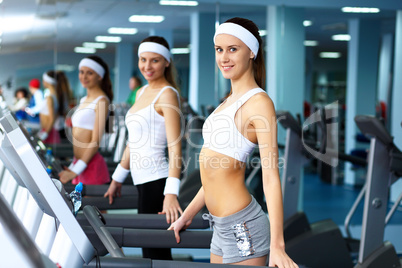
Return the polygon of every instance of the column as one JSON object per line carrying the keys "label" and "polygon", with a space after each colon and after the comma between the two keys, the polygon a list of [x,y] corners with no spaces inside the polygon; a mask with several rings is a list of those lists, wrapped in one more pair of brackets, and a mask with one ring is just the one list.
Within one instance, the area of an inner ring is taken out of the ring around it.
{"label": "column", "polygon": [[115,73],[114,94],[114,98],[113,103],[120,103],[125,102],[130,93],[129,84],[129,80],[131,76],[133,71],[134,59],[133,60],[134,52],[133,45],[130,43],[119,43],[116,48],[115,67]]}
{"label": "column", "polygon": [[[304,45],[305,31],[303,24],[304,12],[304,8],[293,8],[281,6],[269,6],[267,10],[267,24],[268,32],[266,40],[267,47],[266,52],[267,84],[267,92],[273,101],[276,110],[288,110],[295,118],[297,114],[303,115],[303,108],[305,80],[305,49]],[[300,181],[298,206],[298,210],[303,211],[303,173],[301,167],[300,172]],[[286,144],[286,132],[278,123],[278,144]]]}
{"label": "column", "polygon": [[[288,110],[294,116],[303,113],[304,89],[305,83],[305,49],[304,45],[305,31],[303,24],[304,12],[304,8],[293,8],[281,6],[269,6],[267,10],[267,20],[268,32],[266,42],[268,45],[266,56],[267,72],[267,92],[274,102],[276,110]],[[285,132],[280,126],[278,129],[278,142],[285,145]]]}
{"label": "column", "polygon": [[[364,114],[374,115],[376,102],[377,92],[376,85],[377,87],[378,62],[380,37],[380,24],[374,20],[367,20],[351,19],[349,22],[349,33],[351,37],[348,46],[347,84],[346,97],[345,153],[350,154],[351,150],[367,145],[358,144],[356,140],[356,135],[359,131],[354,121],[355,115]],[[353,185],[362,183],[357,180],[355,171],[351,170],[352,165],[346,161],[345,166],[345,174],[344,183]]]}
{"label": "column", "polygon": [[201,105],[217,105],[218,101],[215,97],[215,87],[214,83],[215,77],[215,56],[214,51],[213,38],[215,31],[215,18],[214,14],[192,13],[190,20],[191,27],[190,40],[191,47],[190,58],[190,74],[189,97],[189,103],[196,112],[201,113]]}
{"label": "column", "polygon": [[[394,142],[399,149],[402,149],[402,107],[401,103],[402,97],[402,10],[397,11],[396,24],[395,36],[394,67],[393,85],[391,103],[390,107],[391,109],[391,119],[390,117],[391,134],[394,138]],[[395,201],[395,200],[399,195],[402,191],[402,184],[401,179],[391,187],[391,200]]]}

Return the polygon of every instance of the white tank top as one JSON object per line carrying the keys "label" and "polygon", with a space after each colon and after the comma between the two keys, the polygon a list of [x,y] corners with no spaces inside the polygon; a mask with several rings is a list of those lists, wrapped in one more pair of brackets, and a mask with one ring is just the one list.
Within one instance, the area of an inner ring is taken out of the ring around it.
{"label": "white tank top", "polygon": [[226,155],[242,162],[246,162],[247,158],[256,145],[241,134],[237,128],[234,120],[236,113],[241,106],[250,98],[256,94],[263,92],[263,93],[267,93],[260,88],[255,88],[247,92],[232,104],[219,112],[215,112],[222,104],[218,106],[212,114],[210,114],[204,123],[202,131],[204,142],[203,148],[205,147],[216,152]]}
{"label": "white tank top", "polygon": [[55,115],[55,117],[58,112],[58,108],[59,106],[57,98],[54,94],[48,94],[45,98],[43,102],[42,101],[42,106],[40,112],[40,114],[47,115],[49,115],[48,103],[47,102],[47,97],[49,97],[53,98],[53,107]]}
{"label": "white tank top", "polygon": [[[150,105],[134,113],[128,111],[126,115],[125,121],[128,132],[128,143],[130,150],[130,169],[132,178],[135,185],[142,184],[162,178],[168,177],[169,166],[168,165],[168,161],[165,155],[165,150],[167,146],[167,141],[165,125],[165,118],[156,112],[154,105],[162,93],[169,88],[176,93],[180,104],[179,95],[177,90],[167,85],[166,87],[162,88]],[[146,85],[137,97],[136,103],[147,87]]]}

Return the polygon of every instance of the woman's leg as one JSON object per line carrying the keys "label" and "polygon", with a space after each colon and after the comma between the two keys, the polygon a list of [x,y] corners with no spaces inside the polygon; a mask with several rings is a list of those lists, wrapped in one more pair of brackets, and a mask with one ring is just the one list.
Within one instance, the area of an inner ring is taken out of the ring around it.
{"label": "woman's leg", "polygon": [[211,253],[210,254],[210,263],[216,263],[220,264],[223,263],[222,256],[219,256],[215,254]]}
{"label": "woman's leg", "polygon": [[264,256],[255,258],[254,258],[242,261],[235,263],[231,263],[234,265],[245,265],[262,266],[266,266],[267,259],[267,255]]}
{"label": "woman's leg", "polygon": [[[164,197],[163,193],[165,185],[166,179],[160,179],[145,184],[137,185],[137,187],[139,194],[139,202],[138,213],[143,214],[156,214],[162,211],[163,207],[163,203]],[[171,252],[171,248],[143,248],[142,250],[144,259],[145,258],[157,259],[162,260],[172,260]]]}

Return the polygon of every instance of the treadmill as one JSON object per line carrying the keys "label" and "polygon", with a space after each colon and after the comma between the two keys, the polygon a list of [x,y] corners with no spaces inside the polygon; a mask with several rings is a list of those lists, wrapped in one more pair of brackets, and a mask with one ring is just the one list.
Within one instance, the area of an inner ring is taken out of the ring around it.
{"label": "treadmill", "polygon": [[[212,264],[178,261],[166,261],[137,258],[127,258],[118,248],[127,246],[150,247],[174,247],[209,248],[212,231],[184,231],[181,235],[182,242],[178,245],[175,240],[173,231],[143,229],[143,230],[118,227],[105,227],[94,206],[85,206],[84,211],[91,226],[81,226],[74,216],[71,210],[71,204],[62,185],[50,179],[40,158],[26,138],[11,115],[6,115],[0,119],[0,155],[2,159],[8,159],[6,167],[16,173],[44,213],[55,219],[60,224],[52,226],[56,232],[49,256],[52,261],[59,264],[63,267],[95,267],[99,263],[104,267],[219,267],[228,268],[233,266],[218,264]],[[252,266],[239,266],[243,268]],[[107,252],[110,256],[106,257]]]}

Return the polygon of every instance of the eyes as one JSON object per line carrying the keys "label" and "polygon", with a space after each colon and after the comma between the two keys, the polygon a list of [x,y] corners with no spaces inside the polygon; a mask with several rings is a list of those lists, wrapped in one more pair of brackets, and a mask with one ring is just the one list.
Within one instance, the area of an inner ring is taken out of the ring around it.
{"label": "eyes", "polygon": [[79,74],[82,75],[86,75],[84,74],[88,75],[92,75],[95,73],[93,71],[89,70],[85,71],[83,70],[79,70]]}
{"label": "eyes", "polygon": [[[238,49],[235,47],[229,47],[228,50],[230,52],[236,52]],[[220,47],[216,47],[215,49],[217,53],[222,53],[224,50]]]}
{"label": "eyes", "polygon": [[[160,59],[151,59],[150,61],[153,63],[157,63],[160,62]],[[140,58],[141,63],[142,62],[146,62],[148,60],[145,58]]]}

